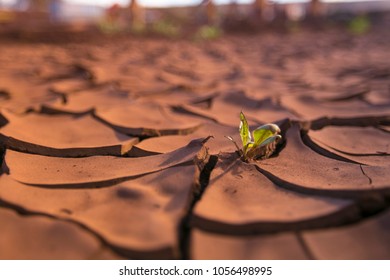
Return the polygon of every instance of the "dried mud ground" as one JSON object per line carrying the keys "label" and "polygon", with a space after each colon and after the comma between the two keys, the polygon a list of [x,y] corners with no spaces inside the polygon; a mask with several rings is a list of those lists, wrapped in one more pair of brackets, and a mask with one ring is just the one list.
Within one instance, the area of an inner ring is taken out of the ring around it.
{"label": "dried mud ground", "polygon": [[[207,42],[175,41],[160,39],[133,38],[85,44],[37,44],[8,43],[0,45],[0,131],[2,170],[0,181],[0,259],[390,259],[390,69],[388,28],[382,27],[360,37],[338,30],[229,37]],[[238,159],[234,145],[223,136],[229,135],[239,141],[238,127],[240,110],[244,112],[252,129],[267,122],[277,123],[282,129],[283,139],[272,158],[247,164]]]}

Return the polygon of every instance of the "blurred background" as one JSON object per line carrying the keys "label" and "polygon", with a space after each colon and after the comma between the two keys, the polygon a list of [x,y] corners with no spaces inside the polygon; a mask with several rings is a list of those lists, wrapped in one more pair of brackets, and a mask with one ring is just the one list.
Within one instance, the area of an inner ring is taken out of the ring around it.
{"label": "blurred background", "polygon": [[185,0],[179,1],[169,0],[0,0],[0,34],[1,38],[28,39],[37,38],[43,34],[45,38],[54,39],[56,34],[62,37],[67,34],[67,38],[81,34],[95,34],[112,35],[117,34],[148,35],[161,36],[173,38],[183,37],[200,38],[218,38],[222,33],[237,32],[261,32],[267,30],[293,32],[303,28],[313,28],[344,27],[357,34],[365,33],[372,26],[378,24],[385,24],[389,23],[390,0],[384,0],[246,0]]}

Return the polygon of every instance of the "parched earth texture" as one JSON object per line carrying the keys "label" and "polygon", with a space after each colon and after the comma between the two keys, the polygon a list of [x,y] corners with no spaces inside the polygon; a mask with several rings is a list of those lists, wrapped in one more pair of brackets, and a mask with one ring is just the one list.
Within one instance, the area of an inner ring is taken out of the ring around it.
{"label": "parched earth texture", "polygon": [[[212,41],[199,42],[145,38],[132,38],[95,43],[39,44],[6,43],[0,45],[0,134],[2,166],[0,180],[0,259],[390,259],[390,61],[389,56],[390,42],[386,28],[380,28],[365,35],[355,36],[343,31],[308,32],[228,36]],[[239,159],[235,146],[224,136],[231,136],[239,143],[239,114],[245,112],[251,129],[266,123],[276,123],[282,128],[282,139],[271,159],[246,163]]]}

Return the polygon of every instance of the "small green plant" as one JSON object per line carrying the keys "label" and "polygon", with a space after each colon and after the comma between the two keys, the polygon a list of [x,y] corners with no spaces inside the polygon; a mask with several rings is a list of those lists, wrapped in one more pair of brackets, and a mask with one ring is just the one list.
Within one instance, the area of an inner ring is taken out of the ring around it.
{"label": "small green plant", "polygon": [[180,26],[168,20],[163,19],[163,20],[158,21],[153,24],[152,29],[154,33],[165,36],[165,37],[174,38],[180,36],[181,31]]}
{"label": "small green plant", "polygon": [[98,23],[98,26],[101,32],[102,32],[105,34],[111,35],[119,33],[122,29],[119,23],[117,22],[110,21],[106,20],[103,20]]}
{"label": "small green plant", "polygon": [[360,35],[364,34],[368,32],[371,26],[369,18],[366,16],[362,15],[356,17],[350,22],[348,27],[350,32],[356,35]]}
{"label": "small green plant", "polygon": [[222,30],[216,26],[206,25],[205,25],[201,27],[200,28],[196,33],[195,36],[195,40],[213,40],[219,38],[222,34]]}
{"label": "small green plant", "polygon": [[147,29],[145,25],[145,24],[139,22],[135,22],[131,25],[130,29],[131,33],[132,33],[136,35],[142,35],[146,33]]}
{"label": "small green plant", "polygon": [[280,141],[282,137],[279,133],[281,132],[280,128],[275,124],[266,124],[261,126],[254,130],[251,135],[248,123],[244,114],[241,111],[240,116],[240,120],[239,131],[241,138],[242,144],[242,148],[240,149],[237,144],[231,136],[225,136],[233,142],[236,147],[239,154],[244,161],[264,159],[270,157],[276,148],[276,144]]}

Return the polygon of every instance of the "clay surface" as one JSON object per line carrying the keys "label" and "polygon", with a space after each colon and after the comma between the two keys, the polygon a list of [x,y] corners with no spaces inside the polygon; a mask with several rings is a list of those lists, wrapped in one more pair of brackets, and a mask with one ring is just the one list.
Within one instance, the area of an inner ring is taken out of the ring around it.
{"label": "clay surface", "polygon": [[[117,36],[84,38],[64,44],[62,32],[51,36],[63,40],[57,43],[30,43],[28,38],[47,40],[53,37],[35,33],[22,42],[15,39],[8,41],[0,35],[0,259],[333,259],[389,259],[390,131],[390,109],[389,82],[390,74],[388,22],[377,24],[377,17],[366,34],[353,35],[348,28],[334,28],[331,24],[318,31],[315,26],[281,24],[268,32],[231,34],[227,32],[216,40],[168,39],[155,36],[126,34]],[[278,124],[281,137],[269,159],[257,160],[240,156],[242,142],[239,131],[240,111],[245,114],[251,131],[266,123]],[[225,137],[233,138],[237,146]]]}
{"label": "clay surface", "polygon": [[53,156],[73,157],[99,155],[114,155],[119,156],[128,152],[134,144],[138,143],[138,138],[128,136],[115,131],[102,124],[89,115],[77,117],[65,115],[63,116],[55,116],[43,115],[32,113],[26,115],[20,116],[9,113],[3,113],[3,116],[8,119],[8,124],[0,129],[0,137],[8,148],[26,152],[44,155]]}

